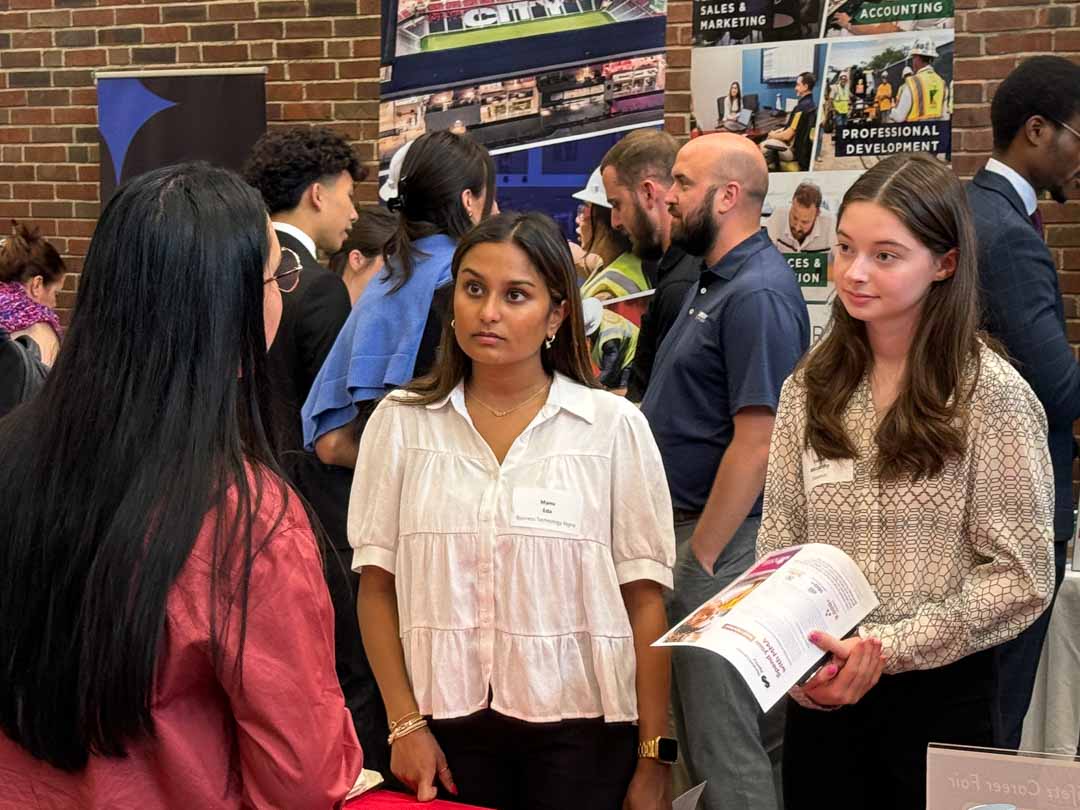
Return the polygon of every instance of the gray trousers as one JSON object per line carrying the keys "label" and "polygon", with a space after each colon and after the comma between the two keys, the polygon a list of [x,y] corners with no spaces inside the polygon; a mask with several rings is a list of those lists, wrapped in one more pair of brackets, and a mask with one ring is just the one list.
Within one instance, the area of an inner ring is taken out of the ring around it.
{"label": "gray trousers", "polygon": [[[780,794],[780,767],[786,698],[767,714],[761,711],[752,693],[736,670],[722,658],[709,651],[688,647],[676,647],[672,649],[673,673],[672,704],[681,757],[685,760],[691,783],[709,782],[700,805],[703,810],[781,810],[783,803]],[[704,570],[689,549],[689,541],[697,520],[676,522],[677,559],[674,575],[674,593],[668,604],[669,622],[674,625],[749,568],[755,560],[755,542],[761,518],[748,518],[738,530],[715,564],[712,577]]]}

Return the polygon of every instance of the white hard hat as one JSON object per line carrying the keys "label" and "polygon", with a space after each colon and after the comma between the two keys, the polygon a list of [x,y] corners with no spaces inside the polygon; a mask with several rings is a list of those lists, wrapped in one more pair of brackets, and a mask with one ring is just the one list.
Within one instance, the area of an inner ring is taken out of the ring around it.
{"label": "white hard hat", "polygon": [[902,73],[902,77],[912,76],[914,73],[913,69],[909,66],[904,66]]}
{"label": "white hard hat", "polygon": [[592,297],[582,299],[582,309],[586,336],[592,335],[600,328],[603,312],[603,306],[600,300]]}
{"label": "white hard hat", "polygon": [[407,153],[413,142],[409,141],[397,150],[392,157],[390,161],[388,174],[385,181],[379,189],[379,197],[385,202],[398,195],[398,185],[400,178],[403,162]]}
{"label": "white hard hat", "polygon": [[909,56],[918,55],[933,58],[938,58],[938,52],[935,45],[932,40],[925,38],[916,40],[909,50]]}
{"label": "white hard hat", "polygon": [[601,172],[600,168],[596,168],[592,173],[585,187],[572,195],[573,198],[587,203],[599,205],[611,209],[602,180]]}

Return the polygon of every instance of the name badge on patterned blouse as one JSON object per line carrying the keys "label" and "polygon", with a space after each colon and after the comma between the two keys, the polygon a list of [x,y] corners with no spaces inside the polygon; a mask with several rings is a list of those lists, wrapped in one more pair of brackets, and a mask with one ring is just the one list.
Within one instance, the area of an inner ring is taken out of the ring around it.
{"label": "name badge on patterned blouse", "polygon": [[802,461],[803,467],[804,490],[808,495],[814,487],[824,484],[852,482],[854,478],[854,460],[849,458],[845,459],[821,459],[812,448],[807,448],[804,452]]}
{"label": "name badge on patterned blouse", "polygon": [[511,525],[520,528],[535,528],[579,535],[581,528],[582,498],[578,493],[542,488],[528,488],[518,487],[513,490]]}

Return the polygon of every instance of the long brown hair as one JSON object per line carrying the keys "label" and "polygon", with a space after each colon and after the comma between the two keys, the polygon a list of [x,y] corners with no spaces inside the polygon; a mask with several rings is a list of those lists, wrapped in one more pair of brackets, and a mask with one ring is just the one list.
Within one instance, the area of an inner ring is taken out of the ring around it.
{"label": "long brown hair", "polygon": [[[511,243],[522,250],[546,284],[554,306],[565,301],[569,309],[555,336],[552,346],[541,350],[542,363],[547,374],[558,372],[587,387],[599,387],[593,372],[586,339],[581,300],[572,258],[567,242],[555,222],[545,214],[504,212],[482,222],[464,236],[454,252],[451,270],[455,285],[464,256],[477,245],[491,243]],[[406,389],[420,396],[401,400],[409,404],[429,404],[445,398],[471,371],[471,360],[457,342],[452,322],[449,318],[444,326],[438,359],[431,373],[412,382]]]}
{"label": "long brown hair", "polygon": [[[863,174],[844,195],[837,221],[851,203],[873,202],[889,210],[938,258],[956,248],[957,268],[951,277],[933,283],[925,296],[897,399],[879,423],[875,438],[878,449],[878,475],[890,480],[907,474],[916,479],[938,475],[949,458],[963,454],[968,408],[975,382],[965,386],[965,376],[973,362],[977,380],[979,355],[977,258],[974,231],[964,189],[946,165],[923,153],[888,157]],[[830,329],[817,347],[801,363],[807,394],[807,443],[822,458],[855,458],[856,450],[844,427],[843,415],[850,398],[874,362],[864,323],[848,314],[839,298],[834,301]]]}

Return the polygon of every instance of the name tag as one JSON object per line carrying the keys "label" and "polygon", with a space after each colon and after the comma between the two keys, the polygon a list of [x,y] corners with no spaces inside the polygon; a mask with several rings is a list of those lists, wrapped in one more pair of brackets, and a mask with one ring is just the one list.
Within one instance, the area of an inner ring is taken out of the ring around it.
{"label": "name tag", "polygon": [[802,462],[803,466],[804,490],[807,494],[817,485],[850,482],[854,480],[854,459],[821,459],[812,448],[807,448],[804,452]]}
{"label": "name tag", "polygon": [[541,488],[514,488],[512,498],[511,526],[522,528],[536,528],[572,534],[579,534],[581,530],[582,499],[578,493]]}

